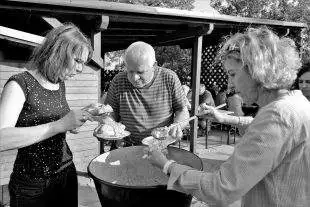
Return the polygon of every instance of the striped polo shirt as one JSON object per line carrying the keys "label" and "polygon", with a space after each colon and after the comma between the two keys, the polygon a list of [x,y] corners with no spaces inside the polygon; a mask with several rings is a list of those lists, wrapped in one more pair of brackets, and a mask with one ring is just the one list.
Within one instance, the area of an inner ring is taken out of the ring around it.
{"label": "striped polo shirt", "polygon": [[150,84],[142,88],[136,88],[130,83],[127,77],[127,71],[122,71],[115,76],[110,85],[105,103],[111,105],[114,111],[116,120],[122,123],[126,126],[126,130],[130,131],[131,135],[131,139],[138,143],[144,138],[151,135],[151,130],[157,127],[166,126],[173,123],[174,113],[186,107],[186,98],[181,86],[180,81],[176,73],[169,69],[158,67],[156,67],[154,73],[154,77]]}

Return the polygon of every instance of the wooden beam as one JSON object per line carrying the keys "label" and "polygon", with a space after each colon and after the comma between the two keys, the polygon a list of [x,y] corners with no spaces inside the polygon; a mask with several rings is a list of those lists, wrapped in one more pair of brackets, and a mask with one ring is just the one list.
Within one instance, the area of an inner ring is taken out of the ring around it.
{"label": "wooden beam", "polygon": [[0,26],[0,38],[28,45],[32,46],[36,46],[40,44],[44,41],[44,37],[21,31],[17,30],[2,26]]}
{"label": "wooden beam", "polygon": [[[93,48],[94,48],[93,56],[89,63],[89,66],[95,70],[103,69],[104,65],[103,66],[103,61],[101,57],[101,32],[97,32],[94,34],[92,34],[91,40]],[[48,23],[51,27],[55,28],[60,26],[63,25],[58,19],[54,18],[46,17],[42,17],[42,19]]]}
{"label": "wooden beam", "polygon": [[102,57],[104,56],[102,49],[102,31],[108,30],[107,29],[109,25],[109,16],[101,15],[97,15],[95,18],[95,29],[92,29],[91,27],[91,39],[92,45],[94,50],[92,60],[91,58],[91,63],[95,66],[95,70],[103,69],[104,67],[104,61]]}
{"label": "wooden beam", "polygon": [[99,24],[99,28],[98,29],[102,31],[107,29],[109,24],[109,16],[101,15],[101,20]]}
{"label": "wooden beam", "polygon": [[126,39],[127,36],[130,40],[131,37],[138,37],[136,38],[143,37],[155,37],[158,35],[152,34],[103,34],[104,37],[107,37],[113,39],[119,39],[117,38],[121,37],[125,39]]}
{"label": "wooden beam", "polygon": [[92,32],[91,36],[91,40],[93,47],[94,50],[92,60],[91,58],[91,63],[95,64],[95,70],[103,69],[104,67],[104,62],[102,58],[102,53],[101,49],[102,45],[101,40],[101,31],[97,32]]}
{"label": "wooden beam", "polygon": [[175,31],[176,31],[176,29],[172,29],[170,26],[170,29],[165,28],[161,28],[155,27],[151,28],[149,27],[151,26],[147,25],[146,26],[148,26],[149,28],[146,28],[145,29],[145,25],[142,26],[144,26],[143,28],[138,27],[140,28],[134,28],[126,26],[122,27],[113,27],[109,28],[109,31],[119,31],[117,32],[130,31],[132,33],[137,32],[135,33],[144,32],[149,32],[160,33],[164,32],[171,33]]}
{"label": "wooden beam", "polygon": [[146,21],[150,23],[155,23],[160,22],[160,24],[164,24],[168,22],[172,24],[175,23],[180,24],[190,24],[199,23],[203,24],[212,22],[213,23],[227,23],[237,25],[243,24],[246,25],[262,25],[292,27],[298,27],[307,28],[307,25],[304,23],[288,22],[273,20],[254,18],[249,18],[226,15],[216,15],[213,13],[189,11],[163,8],[158,8],[142,6],[102,1],[92,1],[70,0],[7,0],[0,3],[0,8],[27,10],[33,13],[47,13],[51,14],[60,13],[69,13],[74,14],[78,13],[81,15],[102,15],[102,14],[119,19],[122,21],[133,22],[137,22]]}
{"label": "wooden beam", "polygon": [[[193,68],[192,75],[191,79],[192,79],[192,104],[191,108],[194,110],[191,110],[191,116],[193,116],[197,114],[199,102],[199,92],[200,80],[201,68],[201,64],[202,46],[203,36],[199,36],[195,38],[195,40],[192,53],[192,64]],[[196,145],[197,131],[198,121],[196,118],[194,121],[190,123],[191,127],[190,146],[190,151],[194,153],[196,152]]]}
{"label": "wooden beam", "polygon": [[52,25],[52,28],[55,28],[63,25],[58,19],[54,18],[46,17],[42,17],[42,19],[46,21],[51,27]]}
{"label": "wooden beam", "polygon": [[207,25],[203,25],[196,28],[188,28],[187,31],[177,31],[171,34],[163,36],[157,37],[159,38],[155,40],[157,43],[157,45],[165,44],[175,42],[179,42],[183,40],[194,38],[198,36],[201,36],[211,34],[214,28],[214,24],[211,23]]}

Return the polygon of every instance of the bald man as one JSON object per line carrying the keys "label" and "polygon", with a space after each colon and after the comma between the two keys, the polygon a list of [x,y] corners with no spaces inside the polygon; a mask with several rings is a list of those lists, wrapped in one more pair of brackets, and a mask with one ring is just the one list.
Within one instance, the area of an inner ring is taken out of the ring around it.
{"label": "bald man", "polygon": [[[140,145],[143,138],[151,136],[151,132],[154,128],[166,126],[183,121],[189,117],[186,98],[179,79],[176,73],[169,69],[158,67],[156,63],[155,52],[152,46],[144,42],[139,41],[131,44],[126,50],[124,55],[124,59],[127,70],[117,74],[112,81],[109,88],[105,103],[111,105],[114,111],[112,117],[115,121],[120,122],[126,126],[126,130],[130,131],[131,135],[125,138],[125,142],[127,146],[136,145]],[[170,135],[179,140],[183,135],[182,130],[188,123],[183,123],[171,128]]]}

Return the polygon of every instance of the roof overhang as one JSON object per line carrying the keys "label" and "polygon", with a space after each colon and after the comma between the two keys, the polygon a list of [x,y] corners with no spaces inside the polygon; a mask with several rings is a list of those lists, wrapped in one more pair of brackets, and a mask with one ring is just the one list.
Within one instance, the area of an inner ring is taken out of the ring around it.
{"label": "roof overhang", "polygon": [[[282,33],[286,33],[288,29],[300,29],[308,26],[303,23],[289,22],[250,18],[246,18],[224,15],[220,15],[215,12],[202,12],[162,8],[102,1],[90,0],[8,0],[0,2],[0,9],[6,11],[0,19],[0,25],[4,23],[11,27],[10,23],[14,22],[14,16],[19,16],[21,30],[26,29],[25,32],[34,33],[42,36],[46,29],[33,28],[33,24],[25,28],[26,21],[32,18],[41,17],[55,18],[62,22],[72,22],[78,25],[85,33],[90,34],[93,32],[101,32],[101,38],[104,51],[109,51],[126,48],[131,43],[138,40],[146,41],[154,45],[172,45],[179,44],[185,47],[191,47],[192,43],[192,38],[199,35],[207,35],[211,42],[222,36],[249,26],[266,25],[274,28]],[[15,28],[19,23],[15,23]]]}
{"label": "roof overhang", "polygon": [[32,34],[25,32],[24,32],[10,28],[0,26],[0,39],[6,39],[15,42],[23,44],[32,46],[36,46],[40,44],[44,41],[44,37],[37,35]]}
{"label": "roof overhang", "polygon": [[[215,45],[224,36],[243,30],[249,26],[267,25],[283,35],[290,35],[294,36],[299,34],[300,30],[308,26],[302,23],[288,22],[220,15],[215,12],[198,12],[182,10],[151,7],[92,0],[2,0],[0,3],[0,26],[24,32],[15,37],[12,33],[3,35],[0,31],[0,37],[4,38],[25,44],[31,39],[31,34],[43,37],[49,29],[65,22],[71,22],[77,25],[86,34],[91,38],[94,48],[94,58],[91,64],[100,67],[101,62],[100,59],[104,52],[122,49],[126,48],[130,44],[135,41],[145,41],[155,46],[166,45],[180,45],[185,48],[193,48],[192,53],[193,58],[192,76],[194,85],[193,90],[194,95],[192,106],[192,114],[196,114],[198,106],[198,91],[200,79],[202,48],[202,44],[208,43]],[[191,127],[195,129],[192,132],[192,137],[197,137],[197,121]],[[191,145],[190,150],[194,152],[194,139],[191,139]],[[19,38],[25,34],[27,38]]]}

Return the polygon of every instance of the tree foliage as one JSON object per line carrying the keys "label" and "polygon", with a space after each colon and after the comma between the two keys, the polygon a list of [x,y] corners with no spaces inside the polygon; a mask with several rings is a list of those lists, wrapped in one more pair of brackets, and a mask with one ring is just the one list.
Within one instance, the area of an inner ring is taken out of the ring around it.
{"label": "tree foliage", "polygon": [[160,66],[168,68],[173,70],[177,73],[180,80],[183,84],[190,82],[191,72],[191,50],[189,49],[182,49],[178,46],[172,46],[166,47],[168,46],[163,46],[161,47],[156,47],[155,49],[157,62]]}
{"label": "tree foliage", "polygon": [[[259,18],[276,20],[287,21],[301,22],[310,23],[310,0],[211,0],[211,5],[222,14],[246,17]],[[301,54],[304,62],[310,62],[310,29],[306,29],[302,31],[301,38]]]}
{"label": "tree foliage", "polygon": [[[191,67],[191,50],[182,49],[178,46],[163,46],[161,47],[155,47],[156,56],[158,65],[166,67],[175,71],[179,76],[182,83],[187,82],[190,77]],[[190,10],[194,8],[194,4],[195,0],[104,0],[110,2],[115,2],[132,4],[148,6],[159,7],[171,8],[182,9]],[[123,70],[125,66],[123,62],[119,61],[124,51],[117,51],[111,52],[106,54],[106,59],[111,60],[105,64],[110,67],[111,61],[118,61],[120,64],[116,64],[115,68],[119,70]]]}
{"label": "tree foliage", "polygon": [[114,2],[125,3],[132,4],[148,6],[156,7],[173,8],[181,9],[190,10],[194,8],[193,3],[196,1],[194,0],[105,0],[103,1]]}
{"label": "tree foliage", "polygon": [[252,1],[244,0],[211,0],[211,5],[221,13],[230,15],[246,17],[271,19],[287,21],[302,21],[307,3],[305,0],[250,0]]}

